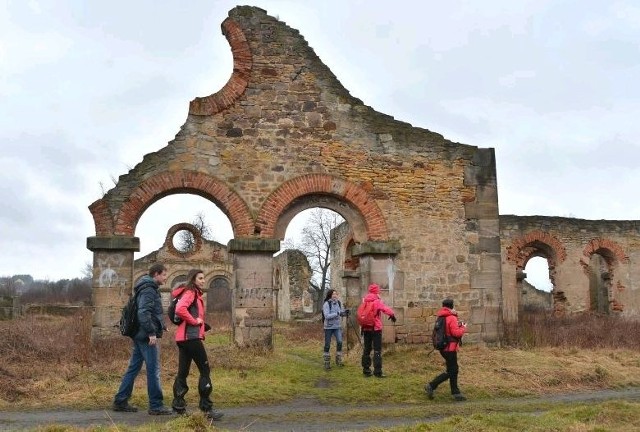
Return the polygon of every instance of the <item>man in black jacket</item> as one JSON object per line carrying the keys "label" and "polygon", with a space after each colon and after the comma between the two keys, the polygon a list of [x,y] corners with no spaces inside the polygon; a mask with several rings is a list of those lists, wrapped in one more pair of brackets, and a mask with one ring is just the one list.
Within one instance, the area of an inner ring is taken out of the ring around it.
{"label": "man in black jacket", "polygon": [[163,264],[154,264],[149,270],[148,275],[142,277],[136,284],[134,288],[134,295],[137,295],[137,308],[138,328],[137,333],[132,337],[133,349],[127,370],[122,379],[119,389],[114,398],[113,405],[113,411],[136,412],[138,408],[128,403],[133,391],[134,381],[141,369],[143,364],[146,364],[147,382],[147,389],[149,401],[148,413],[152,415],[169,415],[173,413],[171,409],[164,405],[160,377],[160,362],[159,341],[165,329],[164,322],[164,316],[159,287],[167,281],[167,270]]}

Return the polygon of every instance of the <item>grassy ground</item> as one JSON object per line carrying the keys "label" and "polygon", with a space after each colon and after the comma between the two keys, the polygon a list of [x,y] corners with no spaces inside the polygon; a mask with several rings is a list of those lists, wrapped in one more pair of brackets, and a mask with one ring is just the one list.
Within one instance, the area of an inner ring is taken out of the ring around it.
{"label": "grassy ground", "polygon": [[[464,346],[460,353],[460,387],[476,407],[465,412],[464,404],[452,404],[446,387],[439,388],[434,402],[426,402],[423,385],[444,368],[441,357],[422,346],[400,345],[384,349],[384,372],[390,376],[385,380],[363,379],[359,365],[360,351],[357,346],[346,355],[347,366],[326,372],[322,368],[321,324],[276,325],[274,351],[237,349],[232,345],[229,327],[218,323],[214,334],[206,339],[206,344],[213,369],[214,401],[220,408],[228,407],[279,403],[301,398],[313,398],[325,404],[352,406],[347,416],[358,416],[358,407],[376,404],[404,404],[395,412],[387,410],[383,415],[411,417],[426,410],[444,416],[463,413],[440,422],[413,426],[411,430],[467,430],[471,431],[494,430],[618,430],[619,425],[635,425],[640,431],[640,404],[620,401],[602,403],[549,406],[503,407],[493,403],[497,399],[516,398],[524,400],[528,397],[640,386],[640,360],[634,338],[640,338],[640,332],[630,333],[628,346],[580,348],[565,343],[557,346],[535,346],[499,348]],[[130,350],[128,339],[119,337],[91,345],[89,341],[90,321],[88,314],[70,318],[50,317],[29,317],[14,321],[0,323],[0,410],[46,408],[96,408],[109,407],[129,358]],[[162,341],[162,380],[166,399],[170,402],[171,388],[177,364],[177,351],[170,333]],[[136,382],[132,403],[142,407],[147,405],[145,378],[142,373]],[[171,420],[174,430],[194,430],[194,422],[206,422],[197,416],[192,418]],[[192,407],[197,405],[197,392],[190,391],[186,400]],[[197,373],[191,373],[189,385],[196,390]],[[604,429],[593,428],[599,422],[605,425]],[[476,408],[485,403],[486,410]]]}

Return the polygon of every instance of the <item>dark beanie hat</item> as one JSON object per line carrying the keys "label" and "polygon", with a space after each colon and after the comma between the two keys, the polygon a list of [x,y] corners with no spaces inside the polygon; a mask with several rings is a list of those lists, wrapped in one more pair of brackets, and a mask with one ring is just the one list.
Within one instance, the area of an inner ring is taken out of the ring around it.
{"label": "dark beanie hat", "polygon": [[453,309],[454,305],[454,303],[453,299],[447,298],[442,301],[442,306],[451,309]]}

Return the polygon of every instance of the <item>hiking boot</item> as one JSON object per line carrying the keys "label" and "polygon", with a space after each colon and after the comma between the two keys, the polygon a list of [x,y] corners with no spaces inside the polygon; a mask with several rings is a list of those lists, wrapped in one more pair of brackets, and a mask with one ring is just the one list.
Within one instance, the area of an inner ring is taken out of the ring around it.
{"label": "hiking boot", "polygon": [[209,409],[211,410],[205,412],[205,416],[209,419],[210,419],[214,421],[220,420],[224,415],[225,414],[213,408]]}
{"label": "hiking boot", "polygon": [[424,388],[427,395],[428,399],[433,400],[434,398],[434,390],[431,384],[426,384]]}
{"label": "hiking boot", "polygon": [[129,404],[127,402],[123,404],[117,404],[113,403],[112,410],[118,412],[137,412],[138,408]]}
{"label": "hiking boot", "polygon": [[342,353],[338,352],[335,358],[336,366],[341,367],[345,366],[344,365],[343,361],[343,357]]}
{"label": "hiking boot", "polygon": [[162,406],[162,407],[155,409],[149,409],[148,412],[149,415],[173,415],[174,411],[171,409],[167,407]]}
{"label": "hiking boot", "polygon": [[465,401],[467,400],[465,396],[460,393],[457,393],[452,395],[454,400],[457,401]]}
{"label": "hiking boot", "polygon": [[379,373],[374,373],[374,376],[377,378],[385,378],[388,376],[381,372]]}
{"label": "hiking boot", "polygon": [[363,369],[363,375],[366,377],[371,377],[372,375],[372,373],[370,369]]}
{"label": "hiking boot", "polygon": [[173,412],[177,415],[181,416],[185,416],[188,415],[187,410],[184,408],[180,409],[174,408],[172,408]]}
{"label": "hiking boot", "polygon": [[331,359],[330,354],[326,353],[323,356],[324,365],[324,369],[326,370],[330,370],[331,368]]}

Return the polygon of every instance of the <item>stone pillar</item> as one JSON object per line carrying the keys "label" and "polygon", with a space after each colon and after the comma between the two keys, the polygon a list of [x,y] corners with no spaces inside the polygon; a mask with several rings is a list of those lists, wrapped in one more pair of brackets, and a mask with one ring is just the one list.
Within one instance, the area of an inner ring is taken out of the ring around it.
{"label": "stone pillar", "polygon": [[351,252],[352,257],[359,257],[360,263],[361,285],[360,298],[364,297],[367,293],[367,288],[370,283],[377,283],[381,289],[380,295],[383,301],[394,310],[398,321],[394,324],[389,321],[385,322],[383,328],[383,343],[395,343],[397,327],[403,326],[404,308],[396,307],[395,298],[396,294],[403,295],[404,291],[404,274],[396,269],[394,260],[396,255],[400,252],[400,245],[398,241],[371,241],[353,245]]}
{"label": "stone pillar", "polygon": [[140,242],[138,237],[116,236],[109,237],[87,237],[87,248],[94,253],[93,262],[92,296],[93,312],[93,325],[91,335],[92,339],[116,334],[122,308],[132,294],[133,284],[133,253],[140,250]]}
{"label": "stone pillar", "polygon": [[273,282],[273,254],[280,250],[280,241],[275,239],[232,239],[228,244],[228,251],[232,254],[234,267],[232,284],[234,304],[233,331],[235,343],[240,347],[255,346],[255,345],[272,348],[273,344],[273,321],[274,317]]}
{"label": "stone pillar", "polygon": [[343,306],[351,311],[349,316],[344,319],[344,332],[343,337],[347,352],[352,349],[362,341],[359,332],[359,328],[355,314],[358,307],[362,299],[361,296],[362,288],[361,290],[360,274],[360,270],[344,270],[339,273],[342,283],[340,287],[336,287],[333,289],[339,289],[342,298]]}

